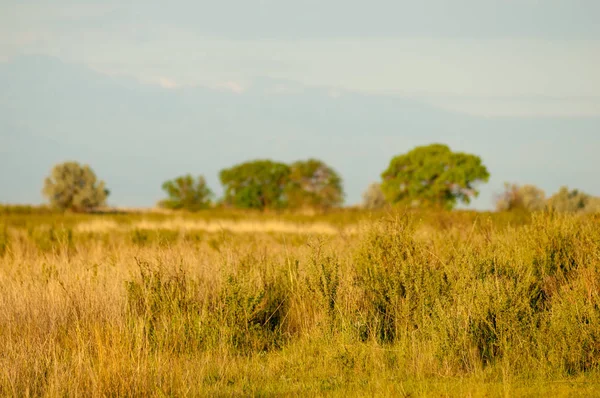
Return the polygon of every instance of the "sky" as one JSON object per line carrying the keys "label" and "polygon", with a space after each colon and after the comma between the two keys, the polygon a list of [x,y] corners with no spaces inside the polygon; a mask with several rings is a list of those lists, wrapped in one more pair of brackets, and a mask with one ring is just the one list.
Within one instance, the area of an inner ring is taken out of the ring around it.
{"label": "sky", "polygon": [[[299,114],[310,108],[315,90],[332,102],[347,97],[346,108],[335,108],[341,124],[362,106],[349,103],[351,98],[364,98],[365,121],[383,117],[379,107],[389,99],[415,103],[432,110],[421,117],[441,118],[437,129],[416,140],[409,131],[386,131],[388,145],[400,142],[445,142],[488,153],[488,159],[499,171],[476,207],[489,208],[493,192],[506,180],[528,179],[551,190],[573,181],[585,185],[580,188],[600,196],[600,184],[589,181],[589,170],[599,169],[600,163],[587,153],[600,149],[600,47],[600,0],[375,0],[371,1],[337,0],[295,0],[151,1],[0,0],[0,64],[9,65],[26,56],[46,56],[68,65],[78,65],[123,85],[132,84],[162,90],[165,97],[195,90],[208,90],[214,97],[225,93],[268,108],[277,96],[295,97]],[[336,137],[343,133],[332,130],[307,110],[307,120],[255,111],[248,133],[261,141],[278,134],[291,143],[301,131],[313,129]],[[361,183],[379,178],[375,166],[369,176],[339,160],[346,181],[355,181],[348,193],[349,203],[360,201]],[[467,124],[472,131],[451,135],[440,127],[448,114],[483,122]],[[503,135],[519,133],[519,144],[511,154],[495,155],[493,149],[502,147]],[[544,166],[552,163],[559,157],[570,180]],[[134,123],[124,134],[140,140],[146,131]],[[7,97],[0,115],[8,125],[15,125],[6,111],[15,104]],[[238,149],[239,161],[270,153]],[[287,149],[272,152],[283,158],[312,155]],[[51,129],[42,133],[59,141],[65,136],[65,129]],[[231,124],[234,115],[224,115],[209,128]],[[40,145],[40,132],[30,125],[31,145]],[[7,142],[22,130],[7,128],[0,133]],[[25,200],[24,196],[0,194],[0,201]],[[559,145],[561,156],[551,151],[537,153],[549,145]],[[128,205],[146,205],[145,200],[121,198]],[[466,143],[478,134],[486,136],[478,145]],[[37,101],[35,107],[52,109],[52,104]],[[518,160],[520,175],[508,171]],[[500,126],[510,127],[514,132],[498,133]],[[372,156],[394,153],[393,147]],[[397,153],[411,148],[398,144]],[[337,159],[333,152],[318,155]],[[45,173],[49,165],[38,165]]]}

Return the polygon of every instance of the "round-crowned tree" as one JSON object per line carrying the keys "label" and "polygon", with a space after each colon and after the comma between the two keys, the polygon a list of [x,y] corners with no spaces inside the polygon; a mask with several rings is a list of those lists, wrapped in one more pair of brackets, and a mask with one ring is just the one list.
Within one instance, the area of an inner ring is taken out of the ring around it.
{"label": "round-crowned tree", "polygon": [[189,174],[187,174],[166,182],[162,185],[162,189],[167,193],[168,198],[159,202],[159,206],[164,208],[176,210],[184,209],[185,210],[194,211],[209,208],[211,204],[212,191],[208,187],[204,177],[200,176],[196,179]]}
{"label": "round-crowned tree", "polygon": [[50,175],[45,180],[43,191],[44,196],[49,200],[51,206],[62,210],[83,211],[89,211],[105,205],[109,192],[106,188],[104,181],[98,181],[96,175],[89,165],[82,165],[74,161],[68,161],[54,166]]}
{"label": "round-crowned tree", "polygon": [[268,160],[255,160],[236,165],[230,168],[221,170],[219,176],[222,185],[224,189],[223,203],[228,206],[231,206],[243,209],[277,209],[286,207],[285,190],[289,183],[290,167],[285,164]]}
{"label": "round-crowned tree", "polygon": [[295,209],[308,208],[324,210],[337,207],[343,203],[344,197],[344,193],[342,185],[342,180],[338,173],[331,167],[319,160],[315,159],[310,159],[302,161],[297,161],[290,165],[290,169],[289,182],[285,191],[288,206]]}
{"label": "round-crowned tree", "polygon": [[448,146],[441,144],[434,144],[427,146],[417,147],[409,152],[395,157],[391,161],[389,166],[382,174],[383,181],[381,188],[388,202],[392,204],[405,204],[410,206],[427,207],[435,207],[451,209],[459,202],[470,203],[471,198],[479,195],[475,185],[489,180],[489,173],[478,156],[465,153],[451,151]]}

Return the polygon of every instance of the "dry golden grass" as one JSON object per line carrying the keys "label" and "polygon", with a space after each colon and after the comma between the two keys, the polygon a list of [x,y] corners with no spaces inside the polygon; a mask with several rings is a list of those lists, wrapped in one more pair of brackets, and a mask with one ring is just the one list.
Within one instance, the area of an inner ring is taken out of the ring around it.
{"label": "dry golden grass", "polygon": [[225,231],[236,233],[273,233],[296,234],[336,235],[341,233],[348,234],[356,233],[358,227],[354,226],[338,227],[322,222],[306,223],[300,224],[287,221],[266,220],[256,221],[242,221],[222,219],[202,220],[187,220],[181,217],[174,217],[167,220],[150,220],[144,219],[127,224],[120,224],[114,220],[108,219],[98,219],[91,221],[78,223],[75,227],[75,231],[79,233],[102,233],[118,231],[129,231],[137,229],[144,230],[166,230],[187,232],[192,231],[220,232]]}
{"label": "dry golden grass", "polygon": [[394,215],[366,226],[347,225],[352,235],[322,222],[311,225],[265,220],[260,222],[187,220],[179,216],[163,220],[133,219],[127,224],[105,216],[83,219],[71,227],[35,222],[35,215],[25,223],[0,222],[0,396],[277,396],[281,395],[406,396],[597,396],[600,389],[600,219],[549,215],[536,216],[530,225],[498,228],[491,219],[480,219],[475,223],[458,220],[438,225]]}

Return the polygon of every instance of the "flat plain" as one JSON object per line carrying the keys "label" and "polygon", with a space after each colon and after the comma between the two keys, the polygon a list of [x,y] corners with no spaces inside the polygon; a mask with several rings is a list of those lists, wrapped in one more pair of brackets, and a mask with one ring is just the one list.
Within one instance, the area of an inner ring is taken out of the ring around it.
{"label": "flat plain", "polygon": [[599,396],[600,385],[600,217],[544,213],[519,215],[469,212],[431,213],[350,211],[312,216],[207,211],[194,214],[4,214],[0,216],[0,395],[5,396],[339,396]]}

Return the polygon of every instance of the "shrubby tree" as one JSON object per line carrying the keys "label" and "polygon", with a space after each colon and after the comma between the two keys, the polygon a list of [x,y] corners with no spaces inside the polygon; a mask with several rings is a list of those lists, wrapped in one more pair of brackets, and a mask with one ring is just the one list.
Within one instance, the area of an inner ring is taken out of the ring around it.
{"label": "shrubby tree", "polygon": [[388,202],[392,204],[405,204],[413,206],[430,206],[451,209],[459,202],[470,203],[471,198],[477,196],[479,192],[475,188],[478,183],[487,182],[490,174],[478,156],[459,152],[452,152],[448,146],[441,144],[433,144],[428,146],[420,146],[405,154],[394,157],[391,161],[388,168],[382,174],[383,181],[381,188]]}
{"label": "shrubby tree", "polygon": [[380,209],[386,206],[387,203],[384,195],[381,189],[381,184],[377,183],[372,183],[363,194],[362,199],[362,206],[367,209],[373,210]]}
{"label": "shrubby tree", "polygon": [[219,175],[222,184],[224,188],[223,204],[245,209],[271,209],[282,208],[286,206],[285,191],[288,185],[291,171],[289,166],[285,164],[268,160],[255,160],[236,165],[230,168],[222,170]]}
{"label": "shrubby tree", "polygon": [[521,185],[505,183],[505,190],[503,194],[497,198],[496,207],[498,211],[513,211],[517,210],[534,211],[543,210],[546,206],[546,199],[545,192],[541,189],[533,185]]}
{"label": "shrubby tree", "polygon": [[600,199],[582,192],[576,189],[572,190],[565,186],[563,186],[558,192],[549,198],[548,203],[549,207],[558,212],[578,213],[581,212],[596,212],[600,211]]}
{"label": "shrubby tree", "polygon": [[168,198],[158,203],[160,207],[171,209],[183,209],[193,211],[209,208],[211,204],[211,198],[213,194],[207,185],[204,177],[200,176],[195,180],[190,173],[165,182],[161,188],[167,193]]}
{"label": "shrubby tree", "polygon": [[341,205],[343,201],[344,195],[341,178],[337,172],[320,160],[313,159],[309,159],[305,161],[297,161],[290,166],[290,171],[289,180],[285,192],[286,199],[289,207],[294,208],[310,208],[327,209]]}
{"label": "shrubby tree", "polygon": [[109,194],[103,181],[98,181],[94,171],[87,165],[81,165],[77,162],[69,161],[54,166],[49,177],[45,179],[43,191],[44,196],[49,200],[51,206],[62,210],[85,211],[89,211],[106,204],[106,200]]}

